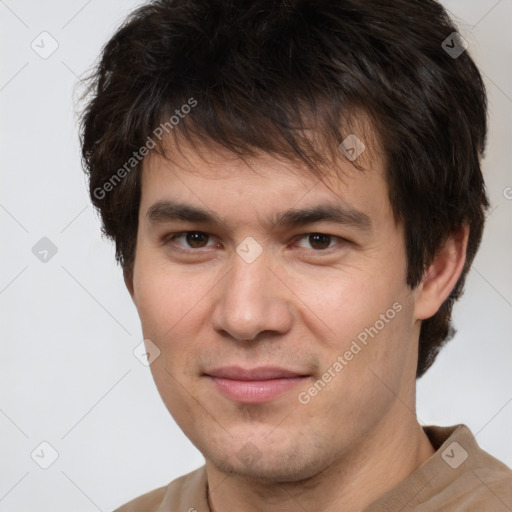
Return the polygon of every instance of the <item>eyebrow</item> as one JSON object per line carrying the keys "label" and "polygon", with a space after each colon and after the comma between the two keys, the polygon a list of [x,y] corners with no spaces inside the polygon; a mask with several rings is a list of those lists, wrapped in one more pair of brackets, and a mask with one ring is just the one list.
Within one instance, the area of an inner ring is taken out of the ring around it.
{"label": "eyebrow", "polygon": [[[319,205],[306,208],[285,210],[274,215],[268,223],[271,227],[297,227],[317,222],[325,221],[354,227],[364,230],[370,230],[372,223],[370,217],[365,213],[343,204],[337,205]],[[182,221],[209,224],[226,224],[215,212],[188,204],[166,200],[157,202],[148,208],[146,216],[152,223],[162,223],[174,221]]]}

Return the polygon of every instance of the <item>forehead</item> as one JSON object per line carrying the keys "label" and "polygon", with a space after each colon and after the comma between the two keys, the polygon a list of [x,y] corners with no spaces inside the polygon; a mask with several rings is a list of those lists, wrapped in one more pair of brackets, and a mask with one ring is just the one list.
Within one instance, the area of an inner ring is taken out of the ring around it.
{"label": "forehead", "polygon": [[242,158],[222,148],[202,148],[198,151],[189,144],[178,147],[166,147],[166,156],[154,152],[144,160],[142,171],[141,215],[145,215],[152,206],[161,201],[174,201],[199,206],[226,217],[237,215],[239,220],[260,218],[264,213],[267,218],[274,212],[288,210],[292,207],[304,208],[322,205],[339,205],[357,210],[368,215],[380,215],[390,208],[388,197],[384,165],[381,158],[374,152],[370,158],[366,155],[361,155],[357,162],[352,163],[340,152],[338,160],[329,166],[324,166],[316,172],[301,162],[262,152],[253,156]]}

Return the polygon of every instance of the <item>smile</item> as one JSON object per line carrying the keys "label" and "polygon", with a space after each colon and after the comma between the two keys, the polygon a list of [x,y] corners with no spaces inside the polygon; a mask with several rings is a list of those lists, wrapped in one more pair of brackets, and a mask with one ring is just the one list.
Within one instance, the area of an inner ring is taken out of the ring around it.
{"label": "smile", "polygon": [[277,398],[287,392],[304,382],[310,376],[284,369],[272,367],[264,367],[249,369],[244,369],[237,367],[227,367],[218,369],[207,373],[206,375],[222,395],[233,401],[244,403],[265,403]]}

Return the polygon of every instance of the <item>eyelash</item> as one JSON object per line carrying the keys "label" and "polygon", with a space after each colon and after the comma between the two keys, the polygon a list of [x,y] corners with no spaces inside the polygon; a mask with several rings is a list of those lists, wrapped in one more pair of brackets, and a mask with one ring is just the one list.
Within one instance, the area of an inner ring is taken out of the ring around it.
{"label": "eyelash", "polygon": [[[189,234],[194,233],[205,235],[209,238],[207,243],[211,241],[212,235],[201,231],[185,231],[166,236],[163,240],[163,244],[167,245],[182,237],[184,237]],[[320,232],[311,232],[296,236],[293,240],[298,241],[314,235],[321,235],[329,238],[333,241],[338,240],[338,245],[350,242],[348,240],[341,237]],[[197,253],[202,249],[206,249],[212,246],[208,246],[192,249],[194,248],[185,248],[176,244],[172,250],[188,254]],[[317,254],[326,253],[337,246],[336,246],[331,246],[324,249],[310,249]],[[218,244],[214,245],[214,246],[218,246]],[[298,249],[304,249],[303,247]]]}

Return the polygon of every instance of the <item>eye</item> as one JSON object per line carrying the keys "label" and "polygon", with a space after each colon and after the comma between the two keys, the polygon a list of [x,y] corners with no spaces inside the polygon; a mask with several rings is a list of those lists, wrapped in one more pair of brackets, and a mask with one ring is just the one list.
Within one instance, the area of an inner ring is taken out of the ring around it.
{"label": "eye", "polygon": [[337,244],[334,243],[338,240],[338,244],[346,241],[342,238],[322,233],[310,233],[301,236],[297,245],[302,248],[312,248],[316,251],[320,251],[328,249],[333,247]]}
{"label": "eye", "polygon": [[[186,232],[178,233],[167,237],[166,242],[176,242],[176,246],[177,245],[185,250],[198,249],[212,246],[212,244],[208,245],[208,243],[210,240],[211,236],[206,233],[198,231],[188,231]],[[213,240],[211,240],[214,246]],[[181,241],[182,243],[177,242]]]}

